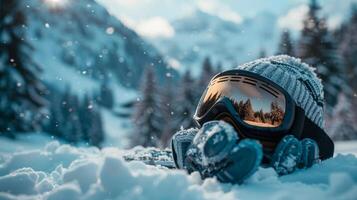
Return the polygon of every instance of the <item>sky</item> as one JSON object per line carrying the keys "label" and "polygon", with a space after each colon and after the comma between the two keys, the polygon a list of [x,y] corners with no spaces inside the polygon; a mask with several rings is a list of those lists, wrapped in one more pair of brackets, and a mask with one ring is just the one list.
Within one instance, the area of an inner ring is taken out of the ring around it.
{"label": "sky", "polygon": [[198,8],[220,15],[225,15],[233,20],[236,16],[245,17],[254,16],[257,12],[268,11],[275,13],[280,13],[291,7],[307,2],[307,0],[231,0],[97,0],[107,6],[112,13],[118,16],[125,16],[129,17],[133,20],[140,20],[155,16],[159,16],[171,20],[190,12],[194,9]]}
{"label": "sky", "polygon": [[[269,12],[279,16],[278,23],[281,28],[288,28],[294,30],[300,30],[302,26],[302,20],[308,10],[307,6],[308,0],[96,0],[106,7],[113,15],[117,17],[126,25],[135,30],[141,35],[145,37],[171,37],[175,34],[170,22],[174,20],[189,14],[198,9],[219,17],[239,24],[245,19],[253,17],[258,13],[265,12]],[[337,26],[342,20],[341,15],[346,12],[346,7],[352,2],[357,2],[357,0],[319,0],[318,2],[322,5],[326,13],[330,16],[329,25],[333,28]]]}

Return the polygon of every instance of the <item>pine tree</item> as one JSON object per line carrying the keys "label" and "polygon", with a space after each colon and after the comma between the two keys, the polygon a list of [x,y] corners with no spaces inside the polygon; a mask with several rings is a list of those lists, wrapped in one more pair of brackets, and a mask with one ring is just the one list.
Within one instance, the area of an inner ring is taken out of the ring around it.
{"label": "pine tree", "polygon": [[326,101],[330,108],[332,106],[336,103],[336,98],[341,88],[344,84],[341,76],[340,61],[338,55],[336,51],[336,45],[331,33],[328,30],[326,24],[326,18],[318,18],[318,12],[320,8],[316,1],[317,0],[311,0],[309,7],[309,11],[304,21],[304,25],[299,42],[297,55],[304,60],[303,61],[317,68],[317,72],[322,80],[324,87],[324,92]]}
{"label": "pine tree", "polygon": [[207,86],[212,77],[215,75],[215,72],[212,65],[211,61],[209,57],[206,57],[203,62],[202,65],[202,69],[200,78],[198,84],[198,95],[200,95],[204,90]]}
{"label": "pine tree", "polygon": [[251,121],[255,121],[254,114],[254,113],[250,99],[248,99],[243,105],[242,111],[243,115],[242,118],[245,120]]}
{"label": "pine tree", "polygon": [[263,110],[261,108],[259,112],[259,117],[261,122],[264,123],[266,122]]}
{"label": "pine tree", "polygon": [[[179,98],[177,105],[179,105],[178,118],[179,122],[179,126],[185,128],[190,128],[195,126],[196,125],[193,119],[194,112],[199,99],[197,99],[197,92],[195,88],[195,83],[189,71],[187,71],[184,75],[181,82],[179,94],[178,98]],[[198,92],[201,93],[203,92]]]}
{"label": "pine tree", "polygon": [[95,146],[100,147],[100,145],[104,140],[105,135],[103,125],[101,113],[99,108],[97,104],[96,104],[91,100],[86,100],[82,105],[82,111],[88,117],[83,117],[81,118],[81,122],[83,125],[86,124],[88,125],[86,131],[87,132],[83,132],[85,135],[85,141],[87,141],[90,145],[94,145]]}
{"label": "pine tree", "polygon": [[103,81],[101,85],[99,100],[99,103],[103,106],[109,109],[112,109],[114,104],[114,98],[113,93],[107,81]]}
{"label": "pine tree", "polygon": [[355,122],[357,121],[357,100],[356,96],[357,90],[357,82],[356,78],[357,74],[357,36],[357,4],[353,4],[351,11],[351,17],[348,21],[343,24],[336,34],[339,41],[339,53],[342,58],[342,66],[344,66],[344,74],[343,76],[350,86],[350,90],[344,90],[340,93],[338,97],[338,101],[331,114],[327,117],[327,121],[326,125],[329,126],[326,129],[333,139],[338,140],[348,140],[357,138],[357,127]]}
{"label": "pine tree", "polygon": [[155,81],[154,72],[152,68],[147,68],[144,74],[143,80],[141,84],[141,97],[138,101],[135,106],[135,111],[133,117],[135,127],[131,136],[131,142],[133,146],[140,145],[145,147],[150,146],[159,146],[160,133],[162,133],[162,118],[160,114],[158,102],[157,89]]}
{"label": "pine tree", "polygon": [[272,125],[277,124],[275,125],[280,125],[280,124],[282,121],[284,116],[284,112],[280,107],[276,101],[275,101],[271,103],[271,109],[270,116],[272,121],[271,122]]}
{"label": "pine tree", "polygon": [[277,54],[284,54],[292,56],[294,56],[294,49],[291,37],[290,32],[289,30],[284,30],[281,35],[280,44],[279,42],[278,50]]}
{"label": "pine tree", "polygon": [[39,128],[39,124],[38,113],[40,113],[40,108],[46,103],[43,97],[44,87],[38,77],[40,70],[37,64],[32,61],[30,55],[31,46],[24,40],[26,23],[25,17],[20,8],[20,1],[16,0],[0,0],[0,33],[1,37],[0,44],[0,116],[0,132],[5,135],[14,137],[14,132],[23,132],[34,131]]}
{"label": "pine tree", "polygon": [[83,136],[83,138],[82,139],[87,142],[89,142],[90,134],[92,127],[91,118],[92,120],[92,110],[94,106],[94,101],[90,98],[88,94],[85,94],[81,103],[79,110],[79,116],[82,126],[81,125]]}
{"label": "pine tree", "polygon": [[221,73],[223,71],[223,67],[221,62],[220,61],[217,65],[215,74]]}
{"label": "pine tree", "polygon": [[51,100],[49,111],[49,118],[50,118],[48,126],[46,127],[46,131],[50,134],[54,136],[59,138],[63,137],[62,132],[62,130],[65,124],[66,123],[63,115],[62,104],[61,99],[59,95],[54,95],[50,97],[50,101]]}
{"label": "pine tree", "polygon": [[166,81],[165,82],[166,84],[162,90],[161,99],[161,110],[164,122],[163,123],[163,127],[161,137],[161,144],[165,147],[168,145],[172,136],[175,132],[179,128],[177,122],[177,109],[176,111],[177,104],[173,88],[173,82],[171,77],[168,77]]}
{"label": "pine tree", "polygon": [[104,136],[105,136],[102,119],[102,116],[99,110],[94,110],[92,116],[93,129],[92,130],[90,135],[89,136],[89,144],[99,147],[104,140]]}
{"label": "pine tree", "polygon": [[340,31],[341,33],[341,39],[339,47],[339,54],[340,54],[342,58],[343,66],[345,66],[345,77],[347,77],[348,82],[351,87],[352,91],[352,95],[356,93],[357,93],[357,78],[356,80],[357,74],[357,36],[356,38],[357,32],[357,4],[352,5],[351,13],[351,17],[349,21],[343,25],[343,29],[342,27]]}
{"label": "pine tree", "polygon": [[60,129],[61,129],[61,134],[65,140],[73,144],[77,143],[81,141],[83,137],[82,132],[81,122],[79,116],[79,102],[78,97],[72,94],[71,93],[70,89],[66,89],[66,91],[62,99],[62,113],[64,122]]}
{"label": "pine tree", "polygon": [[350,98],[347,98],[346,94],[340,93],[338,97],[338,101],[337,105],[333,108],[332,115],[327,118],[327,120],[328,120],[326,124],[327,125],[326,129],[331,137],[335,140],[356,140],[357,138],[357,126],[356,122],[357,118],[355,112],[353,112],[354,108],[357,105],[353,105]]}

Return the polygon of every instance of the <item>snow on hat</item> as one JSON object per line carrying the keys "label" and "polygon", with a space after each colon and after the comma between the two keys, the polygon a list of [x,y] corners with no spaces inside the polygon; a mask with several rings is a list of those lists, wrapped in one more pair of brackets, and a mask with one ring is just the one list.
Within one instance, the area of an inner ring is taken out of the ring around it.
{"label": "snow on hat", "polygon": [[260,75],[274,82],[286,90],[291,96],[294,99],[295,103],[305,111],[305,115],[317,125],[323,129],[324,124],[323,115],[324,100],[323,87],[320,79],[319,79],[314,71],[315,69],[304,63],[299,59],[285,55],[279,55],[260,59],[238,66],[238,69],[252,72]]}

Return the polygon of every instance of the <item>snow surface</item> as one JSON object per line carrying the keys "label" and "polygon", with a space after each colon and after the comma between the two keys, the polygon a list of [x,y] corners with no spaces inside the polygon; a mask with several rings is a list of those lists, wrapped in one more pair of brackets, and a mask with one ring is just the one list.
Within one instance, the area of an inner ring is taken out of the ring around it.
{"label": "snow surface", "polygon": [[[221,184],[214,179],[208,179],[201,181],[198,174],[189,175],[180,170],[174,170],[146,165],[140,162],[124,162],[122,156],[129,152],[111,147],[101,149],[93,148],[74,147],[69,145],[62,145],[56,141],[50,142],[44,147],[32,148],[24,145],[24,142],[16,142],[5,139],[0,139],[0,199],[117,199],[169,199],[173,200],[180,199],[355,199],[357,195],[357,156],[347,153],[349,148],[355,151],[357,142],[345,144],[337,143],[337,150],[341,150],[345,154],[338,154],[333,158],[306,170],[301,170],[286,176],[278,177],[272,168],[261,169],[242,185]],[[41,141],[41,136],[36,139]]]}

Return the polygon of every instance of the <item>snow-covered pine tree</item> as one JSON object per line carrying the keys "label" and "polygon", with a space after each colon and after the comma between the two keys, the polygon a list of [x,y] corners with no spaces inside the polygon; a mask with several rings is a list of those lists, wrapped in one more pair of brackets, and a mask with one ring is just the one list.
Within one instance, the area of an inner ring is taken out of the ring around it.
{"label": "snow-covered pine tree", "polygon": [[142,78],[141,87],[141,96],[138,100],[135,105],[135,110],[133,115],[134,127],[133,131],[130,137],[132,146],[141,145],[145,147],[152,146],[159,146],[163,123],[162,122],[162,118],[160,110],[161,108],[159,105],[157,89],[156,82],[154,74],[154,69],[148,66]]}
{"label": "snow-covered pine tree", "polygon": [[39,124],[39,114],[40,109],[46,102],[43,97],[43,93],[45,89],[38,76],[40,71],[39,67],[31,60],[30,53],[32,47],[26,42],[24,38],[26,26],[26,19],[20,8],[21,1],[17,0],[0,0],[0,75],[0,125],[0,133],[7,136],[14,137],[16,132],[23,132],[34,131],[40,129]]}
{"label": "snow-covered pine tree", "polygon": [[193,119],[194,112],[199,100],[197,96],[202,94],[203,91],[198,91],[195,86],[195,82],[192,77],[189,71],[186,71],[186,72],[182,78],[180,86],[180,88],[177,106],[178,104],[178,118],[179,126],[185,128],[190,128],[196,126],[196,124]]}
{"label": "snow-covered pine tree", "polygon": [[293,56],[295,55],[294,48],[291,36],[289,30],[283,30],[282,34],[281,35],[280,42],[279,42],[277,54],[284,54],[288,55]]}
{"label": "snow-covered pine tree", "polygon": [[326,19],[318,16],[320,8],[316,0],[311,0],[309,7],[309,11],[303,23],[303,27],[300,39],[298,43],[297,55],[305,62],[315,67],[319,76],[322,80],[324,87],[324,92],[326,101],[329,109],[334,105],[335,105],[339,91],[345,86],[344,82],[341,76],[342,72],[340,63],[340,59],[336,51],[336,44],[332,36],[327,27],[326,23]]}

